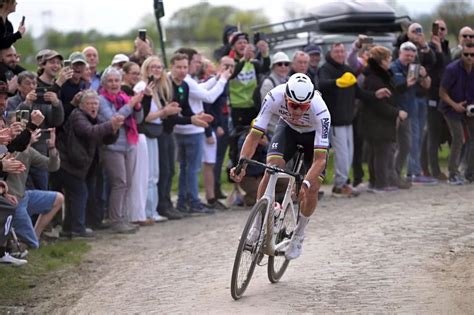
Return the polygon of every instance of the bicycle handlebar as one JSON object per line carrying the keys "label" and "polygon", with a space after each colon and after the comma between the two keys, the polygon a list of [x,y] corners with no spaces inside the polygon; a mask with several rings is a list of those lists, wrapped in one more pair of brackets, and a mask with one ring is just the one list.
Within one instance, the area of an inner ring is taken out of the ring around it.
{"label": "bicycle handlebar", "polygon": [[235,169],[235,175],[239,175],[245,163],[246,164],[251,164],[261,166],[267,169],[274,171],[274,172],[285,173],[291,176],[295,177],[295,178],[297,182],[302,181],[303,176],[301,174],[286,170],[280,168],[275,166],[271,166],[261,162],[246,158],[240,158],[238,163]]}

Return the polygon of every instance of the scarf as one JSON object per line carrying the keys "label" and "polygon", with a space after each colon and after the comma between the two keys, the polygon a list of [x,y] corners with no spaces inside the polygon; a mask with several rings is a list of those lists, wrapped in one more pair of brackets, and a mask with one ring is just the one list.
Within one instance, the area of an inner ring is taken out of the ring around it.
{"label": "scarf", "polygon": [[[105,90],[106,89],[101,88],[99,92],[102,96],[106,98],[108,101],[112,103],[117,111],[124,106],[129,103],[131,98],[121,90],[117,95],[112,94]],[[128,144],[132,145],[136,145],[138,142],[138,134],[137,125],[135,119],[133,115],[129,115],[125,120],[123,125],[125,128],[127,139]]]}

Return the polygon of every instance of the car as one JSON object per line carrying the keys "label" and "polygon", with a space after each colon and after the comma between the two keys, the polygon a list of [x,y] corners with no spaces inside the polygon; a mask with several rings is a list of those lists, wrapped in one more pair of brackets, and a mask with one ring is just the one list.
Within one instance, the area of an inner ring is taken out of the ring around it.
{"label": "car", "polygon": [[349,51],[353,42],[358,38],[359,34],[364,34],[372,38],[374,44],[382,45],[392,49],[397,36],[411,20],[408,16],[397,17],[394,10],[388,5],[382,2],[370,1],[365,2],[353,0],[354,1],[334,2],[322,4],[309,11],[314,13],[302,18],[294,19],[270,24],[253,26],[254,37],[263,38],[268,42],[272,52],[282,51],[291,56],[297,51],[302,49],[310,43],[318,44],[322,50],[322,58],[329,51],[332,44],[342,42]]}

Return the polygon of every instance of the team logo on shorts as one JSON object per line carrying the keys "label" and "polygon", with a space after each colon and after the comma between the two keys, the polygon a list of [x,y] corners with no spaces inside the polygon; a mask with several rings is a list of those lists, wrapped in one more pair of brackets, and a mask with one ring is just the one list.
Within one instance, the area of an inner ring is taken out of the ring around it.
{"label": "team logo on shorts", "polygon": [[323,139],[327,139],[329,134],[329,129],[330,119],[328,118],[323,118],[321,119],[322,131],[322,135],[321,135]]}

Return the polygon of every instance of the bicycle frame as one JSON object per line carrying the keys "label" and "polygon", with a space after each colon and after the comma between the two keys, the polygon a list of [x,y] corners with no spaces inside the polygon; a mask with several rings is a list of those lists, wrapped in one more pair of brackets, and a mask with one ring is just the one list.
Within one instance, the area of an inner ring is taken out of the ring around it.
{"label": "bicycle frame", "polygon": [[[286,240],[278,244],[275,244],[277,235],[280,229],[280,226],[284,219],[285,211],[289,205],[289,210],[292,215],[295,227],[297,223],[298,213],[295,213],[295,209],[293,205],[292,194],[293,185],[296,183],[296,193],[297,195],[302,181],[302,176],[299,172],[303,162],[303,147],[298,145],[298,153],[296,156],[295,164],[292,171],[288,171],[274,166],[269,166],[263,163],[247,159],[242,159],[239,163],[238,167],[242,167],[243,163],[250,163],[265,167],[270,176],[266,189],[262,198],[267,200],[267,206],[262,227],[263,231],[261,231],[258,243],[259,248],[263,243],[263,253],[270,256],[277,256],[283,254],[282,249],[288,244],[289,240]],[[282,204],[282,209],[277,218],[274,217],[274,209],[275,189],[278,179],[287,179],[289,180]],[[278,226],[274,224],[276,219]],[[241,172],[239,169],[237,173]]]}
{"label": "bicycle frame", "polygon": [[[270,256],[276,256],[282,253],[281,250],[283,248],[288,244],[289,240],[286,240],[278,244],[275,244],[277,235],[279,231],[279,228],[275,228],[276,225],[282,223],[284,219],[285,211],[288,206],[291,208],[287,211],[290,211],[294,225],[296,226],[296,220],[298,216],[294,208],[291,196],[292,192],[292,188],[295,182],[295,177],[289,174],[269,171],[273,173],[270,176],[269,181],[264,194],[262,197],[268,200],[266,213],[262,227],[265,227],[265,233],[260,233],[260,237],[265,239],[258,241],[263,243],[263,253]],[[275,187],[278,179],[288,179],[289,181],[282,204],[282,210],[275,219],[274,210]]]}

